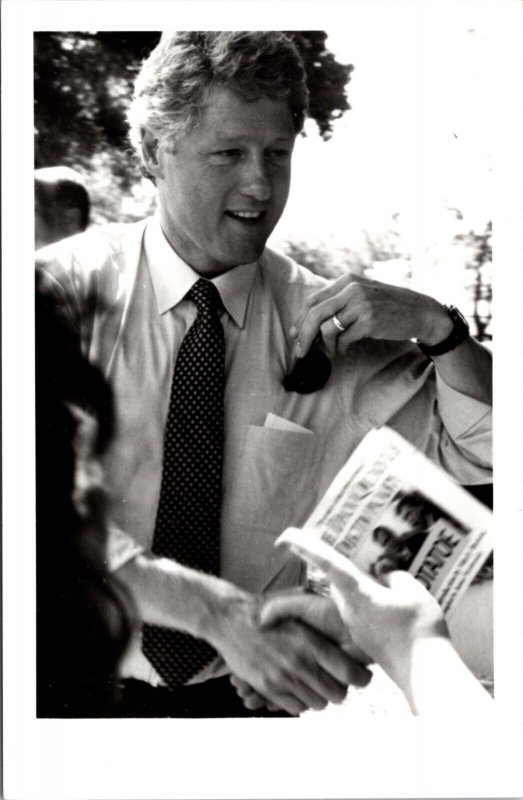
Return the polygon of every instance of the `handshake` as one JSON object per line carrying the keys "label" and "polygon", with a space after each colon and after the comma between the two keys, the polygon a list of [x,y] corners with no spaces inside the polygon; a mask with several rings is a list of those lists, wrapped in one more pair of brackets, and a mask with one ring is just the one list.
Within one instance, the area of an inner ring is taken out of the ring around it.
{"label": "handshake", "polygon": [[235,617],[235,637],[224,637],[223,625],[213,641],[231,671],[231,682],[248,709],[265,707],[297,715],[308,709],[323,709],[329,702],[340,703],[345,697],[349,686],[365,687],[373,676],[367,665],[372,662],[380,665],[404,693],[413,713],[444,713],[450,709],[469,711],[485,707],[491,698],[461,660],[451,643],[446,623],[438,603],[410,574],[400,571],[390,572],[378,583],[337,552],[318,541],[304,544],[301,554],[324,571],[332,585],[331,597],[323,597],[296,590],[272,595],[261,601],[248,597],[236,598],[236,612],[229,617],[231,626]]}

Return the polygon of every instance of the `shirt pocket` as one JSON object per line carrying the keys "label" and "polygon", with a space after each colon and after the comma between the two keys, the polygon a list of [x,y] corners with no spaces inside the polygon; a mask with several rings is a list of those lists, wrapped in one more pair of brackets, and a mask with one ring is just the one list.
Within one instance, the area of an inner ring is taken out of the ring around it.
{"label": "shirt pocket", "polygon": [[325,446],[320,437],[313,433],[302,433],[249,425],[244,446],[238,464],[232,514],[234,523],[245,528],[269,531],[278,534],[290,525],[301,526],[311,512],[317,501],[318,474],[321,468]]}

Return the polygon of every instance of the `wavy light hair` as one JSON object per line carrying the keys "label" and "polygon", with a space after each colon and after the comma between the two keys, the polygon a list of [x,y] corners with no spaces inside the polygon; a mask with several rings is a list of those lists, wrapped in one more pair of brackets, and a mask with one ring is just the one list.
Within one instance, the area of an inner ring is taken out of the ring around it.
{"label": "wavy light hair", "polygon": [[164,144],[174,144],[177,138],[188,132],[199,120],[210,84],[214,83],[233,88],[249,101],[263,96],[287,100],[297,134],[302,130],[308,106],[308,95],[304,65],[296,46],[286,34],[275,31],[204,31],[163,33],[159,43],[144,62],[135,84],[133,99],[128,114],[129,138],[140,159],[142,138],[146,130]]}

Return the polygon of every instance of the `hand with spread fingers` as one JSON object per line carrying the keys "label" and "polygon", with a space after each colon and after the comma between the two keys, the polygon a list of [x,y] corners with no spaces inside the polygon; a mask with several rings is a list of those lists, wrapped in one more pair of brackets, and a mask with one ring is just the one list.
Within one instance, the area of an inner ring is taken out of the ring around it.
{"label": "hand with spread fingers", "polygon": [[452,330],[452,324],[444,305],[430,297],[408,289],[389,285],[347,273],[308,297],[305,310],[289,332],[295,339],[295,357],[301,357],[307,353],[315,337],[320,332],[328,353],[332,358],[336,353],[345,354],[350,344],[364,338],[393,340],[398,341],[419,338],[424,344],[432,345],[445,340]]}

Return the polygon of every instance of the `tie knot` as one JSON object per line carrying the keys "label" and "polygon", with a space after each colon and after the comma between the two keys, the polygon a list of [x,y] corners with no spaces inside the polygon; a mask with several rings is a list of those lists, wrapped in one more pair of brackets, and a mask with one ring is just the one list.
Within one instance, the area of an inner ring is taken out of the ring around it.
{"label": "tie knot", "polygon": [[189,296],[195,304],[199,312],[217,311],[221,309],[221,300],[219,292],[211,282],[203,279],[199,279],[189,292]]}

